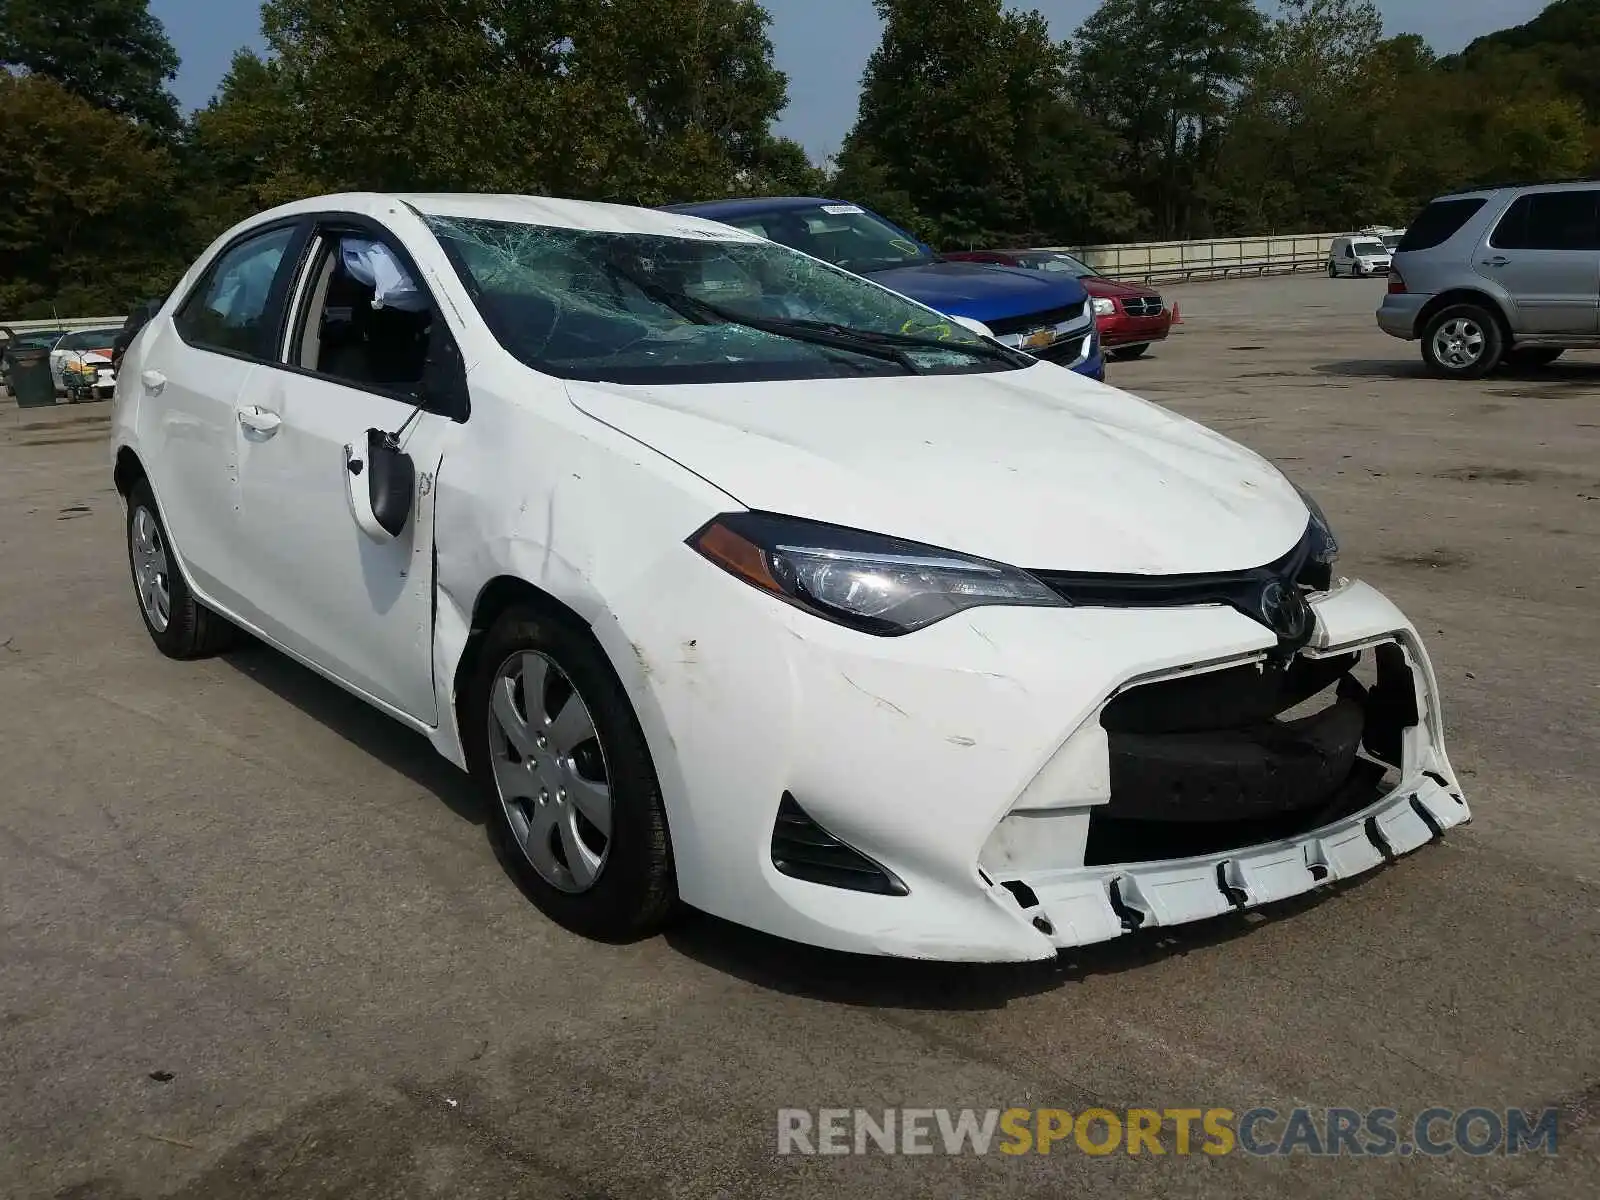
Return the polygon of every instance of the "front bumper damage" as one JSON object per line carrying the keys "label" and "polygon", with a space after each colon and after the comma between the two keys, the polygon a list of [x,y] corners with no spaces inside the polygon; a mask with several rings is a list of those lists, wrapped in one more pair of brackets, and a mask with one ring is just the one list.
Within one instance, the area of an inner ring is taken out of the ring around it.
{"label": "front bumper damage", "polygon": [[[1409,694],[1394,716],[1394,671],[1376,686],[1390,711],[1354,755],[1363,768],[1341,781],[1338,766],[1305,772],[1306,804],[1289,795],[1286,814],[1230,813],[1221,782],[1211,788],[1219,820],[1187,828],[1113,829],[1130,811],[1116,787],[1118,734],[1105,728],[1106,711],[1134,689],[1263,667],[1281,652],[1270,630],[1223,604],[1168,608],[973,609],[902,638],[873,638],[818,621],[696,561],[673,564],[616,614],[627,639],[613,647],[656,759],[672,833],[680,894],[692,906],[779,936],[843,951],[957,961],[1019,961],[1052,957],[1063,949],[1266,904],[1361,874],[1427,843],[1470,817],[1444,749],[1436,679],[1416,631],[1392,603],[1365,583],[1343,583],[1311,599],[1315,628],[1299,659],[1324,665],[1357,653],[1399,664]],[[1337,713],[1309,719],[1307,738],[1335,755],[1352,753]],[[813,850],[827,870],[807,870]],[[1374,745],[1397,761],[1375,762]]]}

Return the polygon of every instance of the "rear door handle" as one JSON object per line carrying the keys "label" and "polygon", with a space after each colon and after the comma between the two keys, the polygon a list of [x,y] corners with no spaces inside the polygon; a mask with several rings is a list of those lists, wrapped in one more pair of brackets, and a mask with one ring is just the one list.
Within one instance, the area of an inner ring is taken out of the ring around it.
{"label": "rear door handle", "polygon": [[241,425],[255,432],[269,436],[276,433],[281,423],[279,415],[258,406],[252,406],[238,410],[238,419]]}
{"label": "rear door handle", "polygon": [[163,373],[154,369],[146,369],[141,372],[140,378],[144,388],[152,393],[159,393],[164,387],[167,381]]}
{"label": "rear door handle", "polygon": [[1494,267],[1501,267],[1509,264],[1510,260],[1503,256],[1496,256],[1492,258],[1483,260],[1482,265]]}

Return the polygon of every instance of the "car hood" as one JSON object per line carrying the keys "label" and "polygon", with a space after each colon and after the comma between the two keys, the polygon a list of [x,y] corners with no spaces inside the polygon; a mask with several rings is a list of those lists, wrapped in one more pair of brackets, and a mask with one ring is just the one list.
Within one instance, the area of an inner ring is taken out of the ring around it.
{"label": "car hood", "polygon": [[1104,277],[1083,277],[1080,281],[1092,297],[1129,298],[1149,296],[1159,296],[1158,290],[1151,286],[1124,282]]}
{"label": "car hood", "polygon": [[982,374],[651,387],[567,381],[576,408],[653,448],[719,487],[743,505],[888,534],[1031,568],[1123,573],[1166,574],[1244,569],[1274,561],[1299,541],[1310,517],[1294,486],[1260,456],[1174,413],[1047,363],[1020,370]]}
{"label": "car hood", "polygon": [[944,261],[872,272],[867,278],[946,314],[984,321],[1021,317],[1084,302],[1086,296],[1081,284],[1073,279],[1005,266],[958,261]]}

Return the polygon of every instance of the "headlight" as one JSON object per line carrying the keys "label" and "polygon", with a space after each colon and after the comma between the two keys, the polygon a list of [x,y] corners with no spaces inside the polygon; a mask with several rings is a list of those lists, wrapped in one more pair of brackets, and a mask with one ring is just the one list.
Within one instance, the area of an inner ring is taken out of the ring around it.
{"label": "headlight", "polygon": [[965,609],[987,605],[1066,606],[1066,602],[1035,579],[1016,568],[917,543],[808,520],[758,512],[740,512],[716,517],[687,541],[690,546],[712,562],[742,580],[819,617],[875,635],[892,636],[908,633]]}
{"label": "headlight", "polygon": [[1332,567],[1338,558],[1340,546],[1326,516],[1317,501],[1303,488],[1294,484],[1310,514],[1311,548],[1303,579],[1316,588],[1325,589],[1332,586]]}
{"label": "headlight", "polygon": [[1097,316],[1112,315],[1115,311],[1115,303],[1111,298],[1099,297],[1092,300],[1092,311]]}

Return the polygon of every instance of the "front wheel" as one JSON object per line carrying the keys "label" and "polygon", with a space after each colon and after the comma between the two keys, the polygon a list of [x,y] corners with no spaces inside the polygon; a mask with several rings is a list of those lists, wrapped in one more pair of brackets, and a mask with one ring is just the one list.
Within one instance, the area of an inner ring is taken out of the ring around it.
{"label": "front wheel", "polygon": [[1114,361],[1130,361],[1143,357],[1149,349],[1149,343],[1121,347],[1108,351],[1109,357]]}
{"label": "front wheel", "polygon": [[676,904],[676,886],[668,827],[652,758],[634,712],[608,661],[588,631],[573,621],[521,607],[505,614],[488,633],[463,704],[463,726],[470,766],[490,804],[489,822],[499,857],[537,906],[556,922],[582,935],[605,941],[628,941],[653,934],[666,923]]}
{"label": "front wheel", "polygon": [[1338,274],[1338,270],[1336,264],[1331,261],[1328,264],[1327,271],[1328,277],[1331,279],[1337,278]]}
{"label": "front wheel", "polygon": [[235,626],[195,600],[182,574],[148,482],[142,480],[133,487],[127,499],[127,539],[130,568],[140,611],[151,639],[163,654],[176,659],[193,659],[217,653],[235,644],[241,635]]}
{"label": "front wheel", "polygon": [[1421,339],[1423,360],[1432,373],[1443,378],[1476,379],[1484,377],[1500,365],[1504,352],[1504,337],[1499,323],[1490,312],[1478,305],[1462,304],[1443,309],[1428,322]]}

